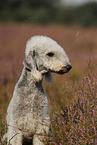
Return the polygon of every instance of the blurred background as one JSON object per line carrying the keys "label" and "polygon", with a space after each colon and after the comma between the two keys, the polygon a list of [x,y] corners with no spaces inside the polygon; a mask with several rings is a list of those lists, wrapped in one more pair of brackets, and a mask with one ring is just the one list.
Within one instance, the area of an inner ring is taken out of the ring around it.
{"label": "blurred background", "polygon": [[55,78],[55,82],[52,84],[46,84],[43,79],[43,84],[48,96],[51,112],[54,105],[53,106],[52,100],[56,102],[56,105],[60,107],[63,105],[67,106],[72,102],[73,96],[71,94],[72,88],[78,87],[83,78],[89,74],[93,75],[97,73],[97,0],[1,0],[0,3],[0,119],[4,121],[7,107],[12,96],[15,84],[18,80],[22,70],[23,66],[22,62],[26,54],[24,54],[26,42],[31,36],[36,35],[46,35],[54,39],[63,47],[71,61],[72,66],[72,70],[67,74],[61,76],[54,74]]}
{"label": "blurred background", "polygon": [[61,23],[68,25],[76,24],[87,27],[90,26],[96,26],[97,24],[97,0],[57,0],[27,0],[29,1],[23,0],[2,0],[4,1],[0,1],[0,21],[3,22],[25,22],[41,24]]}

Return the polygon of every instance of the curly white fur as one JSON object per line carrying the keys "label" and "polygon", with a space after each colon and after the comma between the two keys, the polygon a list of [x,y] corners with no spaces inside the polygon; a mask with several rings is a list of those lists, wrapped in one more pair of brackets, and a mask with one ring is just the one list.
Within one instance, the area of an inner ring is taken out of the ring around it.
{"label": "curly white fur", "polygon": [[7,112],[7,116],[6,118],[8,126],[8,131],[6,135],[8,143],[12,145],[22,145],[23,143],[24,138],[27,139],[27,137],[33,137],[32,142],[33,145],[44,145],[41,141],[42,138],[44,133],[49,134],[50,119],[48,102],[46,94],[42,86],[42,82],[43,76],[45,76],[47,81],[49,82],[49,81],[53,80],[53,78],[51,72],[59,73],[63,73],[68,72],[71,68],[69,59],[62,47],[55,41],[48,37],[44,36],[33,36],[27,43],[26,47],[25,56],[26,56],[24,62],[23,61],[24,67],[21,76],[15,87],[12,99],[10,102]]}

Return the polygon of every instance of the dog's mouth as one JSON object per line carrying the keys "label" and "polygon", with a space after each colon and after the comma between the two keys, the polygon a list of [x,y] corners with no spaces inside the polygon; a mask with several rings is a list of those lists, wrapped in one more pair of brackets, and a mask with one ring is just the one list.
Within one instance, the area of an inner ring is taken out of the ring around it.
{"label": "dog's mouth", "polygon": [[68,66],[62,67],[63,68],[58,71],[56,71],[51,69],[47,70],[44,66],[44,70],[40,72],[44,75],[48,73],[48,72],[60,74],[61,75],[67,73],[71,70],[72,66],[70,65],[66,65]]}
{"label": "dog's mouth", "polygon": [[68,65],[64,67],[60,70],[59,71],[55,71],[51,70],[51,72],[56,73],[61,75],[69,72],[71,69],[72,68],[71,65]]}

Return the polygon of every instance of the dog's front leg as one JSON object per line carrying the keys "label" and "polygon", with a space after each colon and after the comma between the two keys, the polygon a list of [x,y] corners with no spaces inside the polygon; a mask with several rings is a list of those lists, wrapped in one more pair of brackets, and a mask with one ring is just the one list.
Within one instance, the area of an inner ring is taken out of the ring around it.
{"label": "dog's front leg", "polygon": [[23,139],[23,137],[22,132],[16,132],[15,130],[11,129],[8,134],[8,136],[7,145],[22,145]]}

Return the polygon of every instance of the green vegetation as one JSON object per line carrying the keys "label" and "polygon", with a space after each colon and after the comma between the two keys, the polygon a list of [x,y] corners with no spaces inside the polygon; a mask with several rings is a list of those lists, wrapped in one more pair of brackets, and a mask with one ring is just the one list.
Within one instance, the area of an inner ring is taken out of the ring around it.
{"label": "green vegetation", "polygon": [[55,7],[54,4],[57,3],[58,0],[40,0],[42,1],[38,0],[13,0],[15,1],[11,0],[4,0],[0,2],[0,17],[1,21],[16,22],[24,22],[41,23],[49,23],[47,22],[51,21],[53,13]]}
{"label": "green vegetation", "polygon": [[60,22],[62,22],[62,23],[71,25],[71,24],[75,25],[73,24],[84,26],[84,27],[95,26],[97,25],[97,3],[90,3],[76,7],[63,7],[63,9],[61,9],[61,14],[59,13],[58,17]]}
{"label": "green vegetation", "polygon": [[40,0],[42,1],[36,0],[28,0],[30,1],[22,0],[13,0],[15,1],[9,0],[4,0],[0,2],[0,21],[7,22],[21,22],[38,23],[42,24],[55,23],[62,23],[66,25],[80,25],[86,27],[93,26],[97,26],[97,4],[96,2],[84,4],[84,5],[74,7],[60,6],[59,4],[59,0]]}

